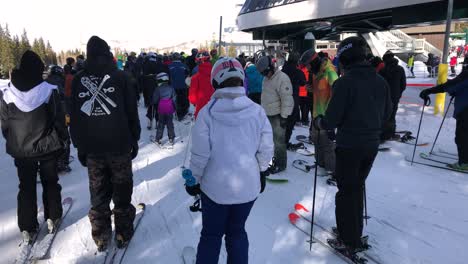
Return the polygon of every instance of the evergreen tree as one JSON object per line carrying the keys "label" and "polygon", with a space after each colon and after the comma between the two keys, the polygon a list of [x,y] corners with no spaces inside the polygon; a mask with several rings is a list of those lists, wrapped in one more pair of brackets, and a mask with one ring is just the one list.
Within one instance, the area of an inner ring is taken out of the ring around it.
{"label": "evergreen tree", "polygon": [[45,43],[42,37],[40,37],[38,41],[38,49],[39,47],[38,52],[39,50],[38,54],[41,58],[44,62],[45,61],[47,56],[46,47]]}
{"label": "evergreen tree", "polygon": [[25,51],[30,50],[31,50],[31,46],[29,40],[27,36],[27,33],[25,29],[23,29],[23,32],[21,36],[20,45],[20,54],[23,54]]}
{"label": "evergreen tree", "polygon": [[40,53],[39,41],[35,38],[33,41],[32,50],[33,51],[37,54],[39,55]]}
{"label": "evergreen tree", "polygon": [[0,77],[1,79],[4,75],[3,74],[5,70],[4,67],[4,61],[2,56],[2,52],[4,44],[4,38],[5,36],[3,28],[1,24],[0,25]]}
{"label": "evergreen tree", "polygon": [[13,38],[12,43],[12,51],[14,59],[14,65],[19,65],[20,63],[21,58],[23,54],[21,51],[20,46],[20,41],[18,36],[16,34]]}
{"label": "evergreen tree", "polygon": [[14,44],[10,34],[9,31],[8,24],[6,24],[5,29],[2,36],[2,43],[0,51],[0,56],[2,68],[2,75],[4,76],[8,76],[11,71],[15,66]]}
{"label": "evergreen tree", "polygon": [[53,50],[51,46],[49,41],[48,40],[45,49],[45,58],[44,60],[47,65],[48,65],[52,64],[57,65],[57,58],[56,54]]}

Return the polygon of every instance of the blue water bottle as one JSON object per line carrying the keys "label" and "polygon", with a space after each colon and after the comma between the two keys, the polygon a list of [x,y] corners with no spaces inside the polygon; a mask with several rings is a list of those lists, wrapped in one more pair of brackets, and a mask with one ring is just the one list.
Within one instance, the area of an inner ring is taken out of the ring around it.
{"label": "blue water bottle", "polygon": [[192,175],[192,171],[189,169],[184,169],[182,172],[182,176],[185,180],[185,185],[189,187],[191,187],[197,184],[195,177]]}

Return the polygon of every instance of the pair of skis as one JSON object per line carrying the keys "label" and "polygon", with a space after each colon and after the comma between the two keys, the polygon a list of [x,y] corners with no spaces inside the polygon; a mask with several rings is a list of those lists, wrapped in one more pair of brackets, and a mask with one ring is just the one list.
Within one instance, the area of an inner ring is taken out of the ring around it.
{"label": "pair of skis", "polygon": [[[330,238],[336,238],[336,234],[332,231],[328,230],[324,227],[316,222],[312,223],[310,219],[308,219],[303,213],[309,213],[308,209],[299,203],[294,205],[294,212],[289,214],[288,217],[291,224],[303,233],[309,237],[310,237],[310,232],[306,230],[312,224],[318,228]],[[332,252],[346,262],[352,264],[364,264],[368,263],[381,264],[378,260],[373,257],[365,252],[350,254],[344,251],[338,249],[334,247],[332,243],[326,242],[320,237],[316,236],[312,236],[313,240],[312,242],[316,242],[327,249]]]}
{"label": "pair of skis", "polygon": [[[430,167],[447,170],[455,172],[463,173],[468,174],[468,171],[460,170],[453,168],[449,167],[450,164],[457,160],[458,159],[454,156],[449,156],[452,154],[447,154],[431,153],[433,154],[425,153],[420,153],[419,155],[422,159],[427,161],[428,162],[418,161],[412,161],[410,157],[405,157],[405,161],[412,162],[416,164],[425,166]],[[447,161],[450,160],[451,162]]]}
{"label": "pair of skis", "polygon": [[157,142],[154,136],[150,136],[150,141],[160,148],[163,149],[173,149],[176,142],[170,143],[169,141],[165,142],[161,142],[161,144]]}
{"label": "pair of skis", "polygon": [[[126,254],[128,248],[132,240],[132,239],[122,248],[118,248],[115,242],[112,243],[110,247],[106,250],[102,252],[96,252],[95,255],[94,263],[112,264],[114,263],[121,264]],[[146,206],[143,202],[137,205],[137,212],[133,223],[134,225],[134,233],[140,224],[145,212]]]}
{"label": "pair of skis", "polygon": [[26,244],[22,242],[19,247],[20,251],[18,256],[14,262],[18,264],[34,263],[40,260],[47,259],[50,250],[57,234],[65,217],[67,216],[73,204],[73,198],[68,197],[62,201],[63,214],[61,219],[57,222],[52,233],[48,233],[47,227],[47,223],[45,221],[40,224],[38,231],[34,235],[30,243]]}

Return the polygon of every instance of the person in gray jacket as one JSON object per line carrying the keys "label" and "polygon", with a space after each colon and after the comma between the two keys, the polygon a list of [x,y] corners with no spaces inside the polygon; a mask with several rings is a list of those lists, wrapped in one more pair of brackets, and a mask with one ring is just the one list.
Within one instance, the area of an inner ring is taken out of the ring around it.
{"label": "person in gray jacket", "polygon": [[271,56],[263,56],[256,62],[257,70],[265,77],[263,80],[262,87],[261,104],[265,111],[273,129],[273,136],[275,149],[273,163],[268,170],[272,174],[280,172],[285,170],[287,165],[287,157],[286,128],[288,123],[287,118],[293,112],[294,103],[292,85],[288,75],[281,71],[276,70],[273,62]]}
{"label": "person in gray jacket", "polygon": [[169,143],[173,146],[175,136],[173,120],[173,115],[175,111],[175,100],[176,96],[174,88],[169,84],[169,77],[167,73],[162,72],[157,75],[156,80],[157,78],[158,88],[154,90],[153,99],[153,103],[154,107],[158,109],[159,120],[157,126],[156,136],[155,140],[157,144],[161,144],[161,139],[162,139],[165,127],[167,126],[168,132]]}

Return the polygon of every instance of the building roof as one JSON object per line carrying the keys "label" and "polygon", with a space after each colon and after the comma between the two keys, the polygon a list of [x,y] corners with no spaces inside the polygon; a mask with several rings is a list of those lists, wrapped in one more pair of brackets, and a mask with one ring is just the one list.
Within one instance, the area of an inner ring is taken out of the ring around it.
{"label": "building roof", "polygon": [[[442,23],[446,17],[447,2],[439,0],[331,0],[247,0],[237,18],[237,23],[240,30],[247,32],[253,32],[254,39],[300,39],[308,32],[313,32],[317,39],[322,38],[332,38],[343,32],[364,32],[386,30],[393,28],[401,28],[413,25],[426,25]],[[454,19],[468,18],[468,0],[454,0]]]}

